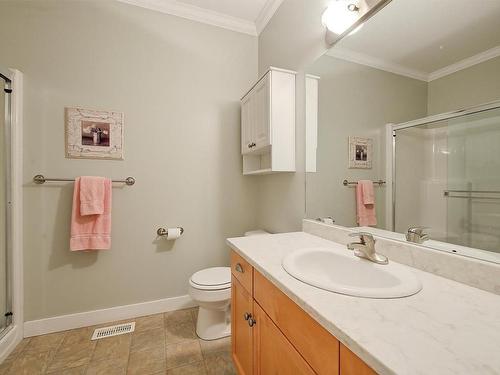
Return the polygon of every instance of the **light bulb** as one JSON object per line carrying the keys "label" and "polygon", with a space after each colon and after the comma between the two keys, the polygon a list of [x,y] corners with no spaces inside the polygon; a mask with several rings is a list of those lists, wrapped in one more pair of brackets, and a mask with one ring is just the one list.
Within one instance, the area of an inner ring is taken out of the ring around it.
{"label": "light bulb", "polygon": [[[357,0],[336,0],[330,4],[323,14],[322,17],[322,24],[332,32],[338,35],[342,34],[358,20],[360,16]],[[363,26],[361,25],[351,32],[352,35]]]}

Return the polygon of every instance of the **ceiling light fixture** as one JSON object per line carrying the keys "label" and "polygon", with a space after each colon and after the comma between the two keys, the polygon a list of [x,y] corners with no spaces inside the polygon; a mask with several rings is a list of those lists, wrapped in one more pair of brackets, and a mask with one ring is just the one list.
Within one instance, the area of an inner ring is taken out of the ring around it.
{"label": "ceiling light fixture", "polygon": [[[338,35],[342,34],[360,18],[360,10],[358,0],[337,0],[332,2],[324,12],[322,16],[322,24],[332,32]],[[351,32],[352,35],[363,26],[361,25]]]}

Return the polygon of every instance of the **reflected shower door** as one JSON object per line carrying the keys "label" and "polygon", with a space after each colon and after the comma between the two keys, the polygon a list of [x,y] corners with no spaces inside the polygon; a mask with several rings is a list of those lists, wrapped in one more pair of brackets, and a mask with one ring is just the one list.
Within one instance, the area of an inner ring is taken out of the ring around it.
{"label": "reflected shower door", "polygon": [[448,141],[447,190],[445,194],[447,205],[447,242],[500,253],[500,109],[494,109],[449,120],[448,131]]}

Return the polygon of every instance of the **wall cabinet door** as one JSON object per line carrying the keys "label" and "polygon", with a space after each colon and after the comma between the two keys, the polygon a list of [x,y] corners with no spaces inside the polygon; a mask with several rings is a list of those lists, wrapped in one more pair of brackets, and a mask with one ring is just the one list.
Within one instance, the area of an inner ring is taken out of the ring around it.
{"label": "wall cabinet door", "polygon": [[232,319],[231,323],[232,335],[232,353],[233,361],[239,375],[252,375],[253,369],[253,343],[252,345],[253,336],[252,328],[248,323],[247,314],[252,314],[253,300],[252,296],[233,275],[232,278],[232,304],[231,308],[232,312]]}
{"label": "wall cabinet door", "polygon": [[241,102],[241,153],[246,154],[252,151],[252,141],[253,135],[252,131],[253,125],[252,102],[252,95],[248,94]]}
{"label": "wall cabinet door", "polygon": [[299,374],[306,375],[315,373],[299,353],[298,353],[292,345],[257,303],[254,303],[254,318],[256,323],[253,327],[254,335],[254,375],[261,375],[270,374],[279,375]]}
{"label": "wall cabinet door", "polygon": [[242,138],[241,150],[242,154],[247,154],[266,147],[271,144],[270,127],[270,73],[267,73],[241,101],[241,140]]}
{"label": "wall cabinet door", "polygon": [[253,150],[259,150],[270,145],[271,144],[270,133],[270,75],[269,73],[255,86],[253,95],[254,109],[254,122],[252,132],[253,143],[255,143]]}

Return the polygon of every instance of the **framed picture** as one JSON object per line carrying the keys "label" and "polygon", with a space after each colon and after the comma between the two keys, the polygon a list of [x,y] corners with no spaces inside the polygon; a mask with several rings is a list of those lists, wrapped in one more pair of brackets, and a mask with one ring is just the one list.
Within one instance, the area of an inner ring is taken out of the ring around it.
{"label": "framed picture", "polygon": [[110,159],[123,160],[123,143],[124,137],[123,133],[124,119],[123,113],[111,111],[105,111],[95,110],[73,107],[65,107],[66,125],[66,158],[73,158],[98,159]]}
{"label": "framed picture", "polygon": [[356,168],[361,169],[371,169],[372,167],[373,144],[373,140],[369,138],[350,136],[349,139],[349,168],[352,169]]}

